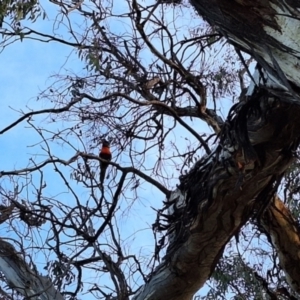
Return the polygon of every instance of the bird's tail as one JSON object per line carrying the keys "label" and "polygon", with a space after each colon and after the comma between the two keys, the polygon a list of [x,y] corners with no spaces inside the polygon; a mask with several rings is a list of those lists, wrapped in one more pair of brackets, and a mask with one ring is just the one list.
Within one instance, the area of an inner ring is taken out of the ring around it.
{"label": "bird's tail", "polygon": [[107,166],[101,166],[100,171],[100,180],[101,186],[103,184],[105,177]]}

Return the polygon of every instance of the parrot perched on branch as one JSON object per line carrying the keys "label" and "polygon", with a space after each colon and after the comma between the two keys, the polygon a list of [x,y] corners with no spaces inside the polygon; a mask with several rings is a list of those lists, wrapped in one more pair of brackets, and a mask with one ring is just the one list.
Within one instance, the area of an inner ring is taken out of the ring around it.
{"label": "parrot perched on branch", "polygon": [[103,140],[102,143],[102,148],[100,152],[99,157],[104,160],[109,161],[107,162],[101,161],[100,162],[100,181],[101,185],[103,184],[105,177],[106,170],[109,164],[108,162],[112,159],[112,155],[110,149],[110,142],[106,141],[108,140]]}

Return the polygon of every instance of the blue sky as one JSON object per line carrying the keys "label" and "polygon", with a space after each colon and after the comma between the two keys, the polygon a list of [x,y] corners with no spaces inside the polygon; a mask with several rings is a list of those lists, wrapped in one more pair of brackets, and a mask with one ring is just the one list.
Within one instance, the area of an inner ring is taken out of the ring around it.
{"label": "blue sky", "polygon": [[[70,55],[71,48],[55,43],[41,43],[36,41],[24,40],[22,43],[18,42],[11,45],[2,52],[0,56],[0,63],[2,72],[0,72],[0,85],[1,107],[0,128],[3,129],[21,116],[18,111],[29,112],[28,108],[37,110],[52,107],[52,104],[48,104],[43,101],[36,101],[37,95],[51,84],[52,80],[49,76],[59,73],[63,74],[66,69],[82,71],[84,66],[74,53]],[[38,153],[38,147],[31,147],[40,140],[38,134],[30,128],[26,122],[22,122],[4,134],[0,136],[1,146],[0,152],[1,162],[1,166],[0,170],[10,170],[27,167],[29,157]],[[139,200],[145,208],[145,213],[141,214],[137,208],[133,213],[133,217],[136,221],[131,223],[130,230],[128,230],[126,243],[137,253],[148,255],[153,251],[153,242],[149,242],[149,237],[153,238],[150,228],[153,221],[154,211],[149,209],[150,201],[152,206],[158,207],[158,202],[161,203],[162,199],[162,195],[157,193],[158,192],[150,186],[146,187],[146,191],[147,197]],[[47,182],[47,192],[50,197],[59,192],[66,191],[62,183],[57,184],[57,177],[53,172],[53,168],[49,167],[45,171]],[[58,155],[67,157],[73,155],[75,151],[69,151],[65,148],[58,147],[53,146],[58,154]],[[42,257],[35,253],[36,263],[41,272],[45,264]],[[84,204],[88,197],[88,191],[75,187],[82,198]],[[52,30],[46,27],[52,24],[50,22],[44,21],[43,25],[39,24],[40,30]],[[34,118],[37,124],[43,124],[44,116]],[[65,201],[72,201],[72,197],[64,193],[62,199]],[[10,187],[10,184],[1,185],[3,188]],[[10,231],[9,236],[18,239]],[[143,221],[144,226],[141,229],[140,222]],[[46,231],[40,233],[46,237]],[[125,215],[123,224],[127,223]],[[85,276],[87,281],[91,274]],[[148,221],[148,225],[148,229],[144,228]],[[89,295],[85,299],[92,299]],[[32,197],[29,193],[28,200]],[[44,159],[44,157],[38,158],[36,159]],[[4,228],[2,224],[2,233]]]}
{"label": "blue sky", "polygon": [[[61,45],[57,43],[42,43],[25,39],[22,43],[18,42],[11,45],[0,54],[0,94],[1,98],[0,125],[0,130],[21,116],[18,111],[28,112],[29,108],[37,110],[53,106],[44,100],[36,101],[37,95],[49,86],[56,79],[51,75],[64,74],[69,70],[79,73],[83,72],[84,65],[70,47]],[[156,216],[155,211],[150,207],[160,208],[165,196],[149,184],[143,184],[139,198],[134,204],[129,216],[126,215],[126,206],[131,202],[124,198],[120,200],[122,205],[118,215],[122,220],[120,224],[125,225],[120,228],[124,241],[124,248],[128,247],[135,253],[140,253],[145,256],[151,255],[153,251],[153,236],[151,228]],[[28,126],[27,122],[22,123],[0,136],[1,147],[0,151],[1,163],[0,170],[11,170],[26,167],[28,163],[28,159],[33,156],[39,161],[46,158],[42,154],[41,146],[35,145],[40,139],[39,135]],[[74,200],[65,187],[57,178],[52,166],[48,166],[45,170],[47,185],[46,193],[49,197],[58,195],[57,199],[71,204]],[[52,149],[57,155],[67,158],[74,155],[74,151],[67,147],[56,146],[52,144]],[[90,192],[73,182],[73,186],[85,204]],[[34,24],[41,31],[52,32],[52,22],[47,20]],[[172,136],[175,142],[179,144],[186,138],[186,130],[179,129]],[[201,131],[207,129],[198,121],[194,121],[193,126]],[[36,254],[37,264],[42,268],[45,262],[42,257]],[[36,124],[45,124],[45,118],[43,116],[34,118]],[[67,126],[63,123],[46,125],[53,130],[57,127]],[[177,182],[178,174],[176,170],[168,169],[174,174],[173,187]],[[185,21],[190,22],[190,20],[183,20],[179,19],[178,25],[182,25]],[[225,111],[231,100],[224,102]],[[155,153],[147,157],[155,159]],[[54,14],[49,13],[49,19],[53,18]],[[89,296],[81,299],[91,299]],[[38,176],[33,180],[38,180]],[[29,193],[28,200],[31,197]],[[47,233],[43,231],[42,235]]]}

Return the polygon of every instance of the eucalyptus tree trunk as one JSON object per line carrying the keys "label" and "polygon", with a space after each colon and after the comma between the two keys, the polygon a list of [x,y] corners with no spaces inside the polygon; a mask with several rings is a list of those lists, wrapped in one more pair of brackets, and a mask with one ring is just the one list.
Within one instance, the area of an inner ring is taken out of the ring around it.
{"label": "eucalyptus tree trunk", "polygon": [[[299,230],[291,214],[279,199],[274,196],[284,173],[293,161],[295,151],[299,145],[300,127],[300,71],[300,22],[299,1],[295,0],[191,0],[192,5],[200,14],[236,47],[237,51],[245,51],[255,58],[259,64],[251,78],[252,82],[245,96],[241,97],[241,101],[232,107],[225,124],[215,124],[214,128],[221,129],[214,149],[196,163],[189,173],[181,178],[177,188],[166,201],[165,209],[156,225],[158,229],[166,220],[168,232],[167,236],[169,244],[166,255],[159,267],[149,276],[147,284],[141,287],[133,299],[138,300],[190,300],[211,275],[228,242],[250,218],[258,218],[263,229],[270,237],[279,256],[281,265],[286,274],[291,287],[295,292],[300,293],[300,284],[299,263]],[[0,268],[10,286],[32,299],[61,299],[64,297],[56,292],[54,285],[45,277],[31,271],[29,267],[6,241],[0,240],[2,257],[0,263]],[[122,289],[117,299],[128,299],[127,294],[121,295]],[[142,23],[136,28],[142,32]],[[147,35],[142,37],[147,41]]]}
{"label": "eucalyptus tree trunk", "polygon": [[219,136],[217,147],[209,154],[198,161],[189,173],[182,177],[177,190],[172,193],[166,205],[169,215],[167,219],[169,224],[168,233],[169,245],[165,259],[152,275],[147,284],[142,287],[134,299],[158,300],[162,299],[181,300],[189,300],[204,284],[214,269],[227,243],[251,217],[257,217],[279,253],[280,263],[294,292],[300,292],[300,274],[298,250],[299,232],[291,215],[278,198],[273,198],[284,173],[293,161],[295,151],[299,144],[300,128],[300,21],[299,2],[291,0],[242,1],[214,0],[190,0],[195,9],[239,50],[247,52],[257,60],[258,64],[255,72],[251,77],[252,82],[245,97],[231,109]]}

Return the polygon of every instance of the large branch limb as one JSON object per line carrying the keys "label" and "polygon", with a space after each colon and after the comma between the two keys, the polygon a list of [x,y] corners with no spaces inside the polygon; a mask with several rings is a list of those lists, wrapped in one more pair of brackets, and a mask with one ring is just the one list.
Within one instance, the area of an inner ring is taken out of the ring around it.
{"label": "large branch limb", "polygon": [[[284,172],[292,162],[293,150],[298,143],[300,116],[300,108],[296,105],[291,106],[283,103],[270,101],[266,98],[266,94],[259,95],[243,105],[236,115],[235,120],[229,116],[220,136],[224,143],[212,154],[197,163],[188,175],[184,176],[178,189],[171,196],[169,200],[170,225],[168,237],[169,245],[165,260],[154,273],[150,280],[139,292],[134,299],[138,300],[142,299],[155,300],[165,299],[180,300],[190,300],[196,291],[203,286],[215,267],[227,243],[254,214],[257,206],[266,206],[273,195],[281,179]],[[247,127],[251,128],[251,143],[257,155],[256,159],[249,155],[247,160],[244,156],[249,149],[241,150],[240,146],[234,143],[232,136],[237,136],[226,126],[233,126],[238,132],[243,126],[246,131],[242,133],[247,136]],[[261,111],[267,110],[269,114],[266,119],[254,113],[253,117],[244,111],[251,103],[255,105],[259,102]],[[242,123],[247,122],[246,128]],[[292,124],[293,130],[288,127]],[[231,139],[230,144],[225,143]],[[222,138],[222,133],[227,136]]]}
{"label": "large branch limb", "polygon": [[28,298],[35,300],[39,299],[46,300],[50,299],[57,300],[64,300],[63,296],[57,291],[50,279],[39,274],[35,270],[31,269],[24,259],[19,255],[11,244],[4,240],[0,238],[0,271],[5,275],[6,281],[9,287],[18,291],[22,295]]}
{"label": "large branch limb", "polygon": [[262,217],[260,222],[264,230],[271,241],[278,254],[280,264],[286,275],[286,278],[290,286],[298,293],[300,293],[300,267],[299,269],[300,261],[300,230],[299,225],[289,210],[280,199],[277,195]]}
{"label": "large branch limb", "polygon": [[299,17],[299,4],[294,1],[281,1],[277,0],[271,1],[267,0],[259,4],[254,1],[232,1],[230,6],[227,0],[191,0],[191,3],[195,8],[206,20],[217,28],[221,34],[227,38],[230,43],[253,56],[269,75],[275,79],[277,84],[287,89],[294,97],[294,101],[299,102],[299,98],[289,80],[299,87],[300,75],[298,65],[300,56],[299,52],[300,44],[298,38],[300,34]]}

